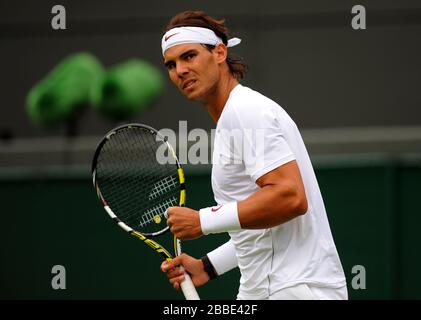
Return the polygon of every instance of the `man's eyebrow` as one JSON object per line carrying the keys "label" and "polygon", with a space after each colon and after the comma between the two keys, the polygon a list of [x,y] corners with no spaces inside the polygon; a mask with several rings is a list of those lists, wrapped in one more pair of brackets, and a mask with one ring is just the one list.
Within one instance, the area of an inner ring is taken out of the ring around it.
{"label": "man's eyebrow", "polygon": [[191,49],[181,54],[180,57],[183,58],[188,55],[193,53],[197,53],[197,50],[195,49]]}
{"label": "man's eyebrow", "polygon": [[[182,53],[182,54],[178,57],[183,58],[189,55],[189,54],[196,53],[197,53],[197,50],[195,49],[190,49],[186,51]],[[164,59],[164,65],[167,67],[172,61],[173,63],[173,60],[169,60],[165,61]]]}
{"label": "man's eyebrow", "polygon": [[168,68],[169,64],[174,61],[172,60],[165,61],[164,59],[164,66]]}

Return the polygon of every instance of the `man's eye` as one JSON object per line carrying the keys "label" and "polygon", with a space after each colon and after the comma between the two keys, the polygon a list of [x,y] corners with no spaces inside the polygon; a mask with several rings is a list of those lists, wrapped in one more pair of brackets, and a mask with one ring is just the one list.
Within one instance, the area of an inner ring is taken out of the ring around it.
{"label": "man's eye", "polygon": [[174,68],[175,67],[174,63],[170,63],[166,65],[167,69],[170,70]]}
{"label": "man's eye", "polygon": [[190,54],[186,56],[186,60],[192,60],[190,59],[194,58],[195,55],[194,54]]}

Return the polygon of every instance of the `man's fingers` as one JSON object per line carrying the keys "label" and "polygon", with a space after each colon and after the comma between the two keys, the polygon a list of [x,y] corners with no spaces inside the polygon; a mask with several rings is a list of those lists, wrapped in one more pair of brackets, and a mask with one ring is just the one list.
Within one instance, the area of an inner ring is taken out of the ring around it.
{"label": "man's fingers", "polygon": [[177,277],[176,277],[169,280],[172,285],[173,285],[174,289],[179,290],[180,288],[180,284],[184,279],[184,275],[182,275]]}
{"label": "man's fingers", "polygon": [[164,217],[168,220],[169,217],[172,212],[175,208],[173,207],[169,207],[165,210],[164,215]]}
{"label": "man's fingers", "polygon": [[167,272],[167,277],[170,279],[181,276],[185,273],[184,272],[183,270],[179,268],[174,268],[176,269],[172,269]]}
{"label": "man's fingers", "polygon": [[161,265],[161,269],[163,272],[167,272],[172,269],[174,269],[181,265],[182,263],[182,257],[180,256],[176,256],[178,257],[174,257],[172,260],[168,261],[164,261]]}
{"label": "man's fingers", "polygon": [[173,260],[169,261],[164,261],[161,265],[161,270],[164,272],[168,272],[168,271],[173,269],[177,266],[173,261]]}
{"label": "man's fingers", "polygon": [[187,256],[184,254],[179,255],[181,256],[177,256],[172,259],[173,260],[168,261],[164,261],[161,265],[161,270],[166,273],[169,280],[169,281],[176,290],[180,290],[180,283],[185,280],[184,279],[184,269],[179,267],[182,265],[182,260]]}

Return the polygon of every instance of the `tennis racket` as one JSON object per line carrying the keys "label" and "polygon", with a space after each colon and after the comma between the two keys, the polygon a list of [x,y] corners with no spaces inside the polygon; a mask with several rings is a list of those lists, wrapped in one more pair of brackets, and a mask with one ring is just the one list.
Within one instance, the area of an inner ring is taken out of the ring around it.
{"label": "tennis racket", "polygon": [[[128,124],[113,129],[107,133],[97,146],[93,159],[92,167],[93,185],[100,200],[109,216],[124,230],[140,240],[162,256],[165,260],[170,261],[173,257],[170,252],[152,238],[162,235],[169,232],[165,213],[167,208],[173,206],[184,206],[186,197],[184,173],[173,149],[166,139],[153,128],[142,124]],[[187,300],[198,300],[199,296],[189,275],[185,272],[185,278],[181,285],[182,292]],[[174,254],[178,256],[181,252],[180,240],[173,236],[174,242]],[[162,158],[157,155],[166,155],[166,161]]]}

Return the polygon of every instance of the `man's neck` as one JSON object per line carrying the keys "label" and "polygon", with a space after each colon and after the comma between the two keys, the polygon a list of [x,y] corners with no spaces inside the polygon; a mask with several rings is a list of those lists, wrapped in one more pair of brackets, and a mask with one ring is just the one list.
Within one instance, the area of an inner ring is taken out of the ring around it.
{"label": "man's neck", "polygon": [[208,100],[203,102],[203,104],[208,111],[215,123],[218,121],[222,113],[224,107],[228,99],[231,92],[235,87],[238,83],[238,80],[231,75],[225,77],[219,81],[214,94],[210,96]]}

